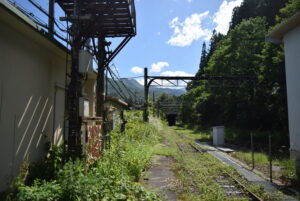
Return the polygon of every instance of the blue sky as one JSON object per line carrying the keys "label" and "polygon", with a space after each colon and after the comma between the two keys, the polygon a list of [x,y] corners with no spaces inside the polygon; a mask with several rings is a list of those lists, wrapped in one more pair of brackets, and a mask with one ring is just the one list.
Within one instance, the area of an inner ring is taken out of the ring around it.
{"label": "blue sky", "polygon": [[234,0],[230,1],[218,0],[211,0],[207,1],[203,0],[136,0],[137,18],[137,36],[133,38],[118,56],[114,62],[118,68],[121,76],[126,77],[142,75],[140,68],[147,67],[150,69],[154,67],[150,72],[153,75],[194,75],[198,69],[203,41],[209,39],[213,28],[222,33],[226,33],[227,31],[233,8],[241,4],[242,0]]}
{"label": "blue sky", "polygon": [[[143,68],[148,67],[151,75],[194,75],[198,69],[200,58],[202,43],[210,38],[213,28],[226,35],[233,8],[241,4],[243,0],[147,0],[135,0],[137,15],[137,34],[118,55],[113,62],[117,67],[121,77],[133,77],[143,75]],[[29,4],[27,0],[16,0],[16,2],[34,13],[38,13],[36,9]],[[47,10],[47,6],[48,1],[42,0],[36,0],[41,6]],[[56,5],[56,19],[63,15],[62,11]],[[40,17],[45,20],[45,17]],[[117,44],[114,39],[115,45]]]}

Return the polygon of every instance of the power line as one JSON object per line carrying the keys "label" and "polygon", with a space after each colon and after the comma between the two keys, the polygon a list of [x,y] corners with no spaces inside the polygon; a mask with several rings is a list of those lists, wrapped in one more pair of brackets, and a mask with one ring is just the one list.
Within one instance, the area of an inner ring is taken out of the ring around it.
{"label": "power line", "polygon": [[[16,8],[21,11],[21,12],[32,20],[39,26],[47,30],[49,30],[49,28],[47,24],[48,23],[46,23],[41,19],[35,15],[31,12],[29,11],[24,7],[18,4],[14,1],[12,0],[8,0],[9,3]],[[67,39],[60,35],[56,32],[54,30],[54,35],[63,41],[67,43],[69,43],[69,41]],[[45,31],[44,29],[43,31]]]}
{"label": "power line", "polygon": [[[68,31],[62,28],[58,25],[57,20],[55,17],[51,17],[47,11],[39,4],[34,0],[28,0],[30,3],[38,9],[49,18],[52,18],[53,19],[55,24],[59,30],[63,32],[67,32]],[[64,26],[66,25],[63,25],[59,20],[58,22],[67,29],[68,28]]]}
{"label": "power line", "polygon": [[[128,92],[132,94],[130,95],[133,95],[135,97],[134,91],[133,93],[125,84],[121,78],[120,80],[120,76],[116,78],[119,80],[119,81]],[[119,74],[114,64],[112,65],[114,66],[116,70],[118,75],[119,75]],[[116,76],[113,72],[112,70],[111,70],[114,75]]]}
{"label": "power line", "polygon": [[116,88],[111,82],[108,78],[107,80],[117,93],[119,96],[125,100],[127,99],[122,95],[123,94],[119,92]]}
{"label": "power line", "polygon": [[138,76],[134,77],[123,77],[119,79],[132,79],[139,78],[143,78],[145,76]]}
{"label": "power line", "polygon": [[118,88],[120,92],[125,96],[123,97],[127,97],[123,100],[127,100],[128,98],[123,91],[119,85],[116,81],[113,75],[113,73],[112,73],[110,68],[108,66],[107,69],[111,77],[115,84]]}

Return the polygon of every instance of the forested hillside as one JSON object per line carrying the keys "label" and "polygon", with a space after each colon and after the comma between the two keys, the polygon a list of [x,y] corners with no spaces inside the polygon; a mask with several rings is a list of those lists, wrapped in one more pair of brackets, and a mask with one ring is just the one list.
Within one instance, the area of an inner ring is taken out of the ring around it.
{"label": "forested hillside", "polygon": [[[130,103],[138,104],[138,103],[142,104],[144,97],[144,86],[140,84],[137,80],[133,79],[125,79],[125,78],[120,80],[114,79],[109,79],[108,84],[108,95],[120,98]],[[163,94],[168,94],[176,96],[179,96],[185,93],[185,89],[181,88],[177,89],[178,88],[163,88],[155,86],[151,86],[149,92],[149,96],[152,101],[153,99],[153,92],[155,97],[157,97]]]}
{"label": "forested hillside", "polygon": [[207,127],[219,125],[241,129],[250,130],[270,131],[275,130],[287,135],[288,131],[285,72],[283,46],[270,44],[265,42],[265,37],[268,32],[298,11],[300,7],[300,0],[244,0],[241,6],[234,9],[231,24],[227,36],[214,32],[209,44],[203,44],[199,70],[196,76],[229,75],[240,75],[253,77],[255,81],[245,81],[232,83],[216,81],[192,81],[187,88],[188,92],[182,96],[183,102],[180,117],[183,123]]}

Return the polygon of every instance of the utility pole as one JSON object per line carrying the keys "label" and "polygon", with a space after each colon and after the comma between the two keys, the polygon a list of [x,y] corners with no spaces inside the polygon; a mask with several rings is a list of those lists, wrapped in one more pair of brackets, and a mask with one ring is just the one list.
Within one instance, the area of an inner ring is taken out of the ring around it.
{"label": "utility pole", "polygon": [[153,90],[153,116],[155,116],[155,92]]}
{"label": "utility pole", "polygon": [[96,92],[97,90],[96,97],[96,116],[98,117],[102,117],[103,122],[102,123],[102,134],[103,138],[102,143],[102,149],[103,149],[106,143],[107,132],[106,125],[105,105],[105,61],[106,57],[105,46],[105,37],[103,36],[98,38],[98,50],[97,54],[98,66],[97,81]]}
{"label": "utility pole", "polygon": [[[67,118],[66,125],[68,136],[67,142],[70,155],[75,158],[82,153],[76,151],[82,151],[81,146],[81,133],[82,119],[80,112],[80,106],[81,98],[83,98],[82,89],[84,75],[79,72],[79,51],[84,48],[85,41],[91,38],[98,38],[98,48],[93,40],[93,44],[98,62],[99,61],[96,92],[97,93],[96,102],[96,112],[98,117],[103,117],[105,122],[105,79],[104,70],[108,63],[113,60],[116,56],[136,33],[136,17],[134,0],[125,1],[120,4],[111,3],[111,1],[106,0],[101,3],[97,3],[87,0],[48,0],[49,4],[49,20],[48,24],[49,28],[49,34],[55,34],[54,25],[55,27],[54,8],[55,2],[59,5],[65,13],[65,17],[60,17],[60,20],[70,22],[71,28],[67,27],[71,39],[70,43],[71,49],[70,53],[72,57],[71,66],[71,73],[66,75],[71,78],[66,91],[66,114]],[[108,53],[104,51],[107,44],[105,40],[106,37],[125,37],[122,41],[107,58]],[[125,19],[120,17],[118,14],[121,9],[123,14],[129,17]],[[111,21],[115,22],[115,26],[111,26]],[[96,124],[100,121],[95,120]],[[103,130],[105,130],[105,126],[103,126]]]}
{"label": "utility pole", "polygon": [[143,116],[144,122],[148,122],[149,118],[148,120],[148,93],[149,89],[148,82],[148,69],[146,68],[144,68],[144,111]]}
{"label": "utility pole", "polygon": [[55,14],[54,12],[55,0],[49,0],[49,11],[48,24],[49,32],[52,37],[53,37],[54,33],[54,14]]}
{"label": "utility pole", "polygon": [[105,37],[99,37],[98,40],[98,50],[97,54],[98,54],[97,58],[98,62],[97,84],[97,95],[96,100],[97,98],[96,109],[96,116],[100,117],[104,117],[105,105],[105,68],[104,64],[106,56],[105,47]]}
{"label": "utility pole", "polygon": [[[71,55],[72,53],[71,80],[68,89],[67,97],[68,103],[69,124],[68,135],[68,146],[69,152],[72,157],[76,157],[76,156],[81,154],[81,126],[82,120],[79,114],[79,98],[82,96],[81,91],[82,88],[81,83],[82,76],[79,73],[79,52],[81,48],[83,38],[80,31],[80,23],[74,23],[72,26],[72,44]],[[79,4],[77,0],[74,3],[74,16],[78,17],[80,13],[78,11]]]}

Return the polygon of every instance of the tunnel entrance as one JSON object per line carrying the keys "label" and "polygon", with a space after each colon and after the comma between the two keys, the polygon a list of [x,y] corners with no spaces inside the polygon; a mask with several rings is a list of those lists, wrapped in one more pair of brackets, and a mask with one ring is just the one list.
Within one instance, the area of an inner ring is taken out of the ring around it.
{"label": "tunnel entrance", "polygon": [[175,126],[176,124],[176,119],[177,115],[175,114],[167,114],[166,116],[168,123],[169,126]]}

